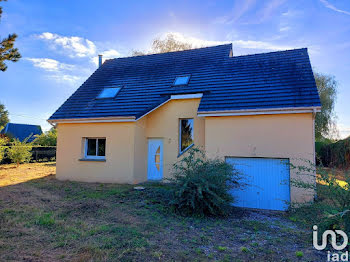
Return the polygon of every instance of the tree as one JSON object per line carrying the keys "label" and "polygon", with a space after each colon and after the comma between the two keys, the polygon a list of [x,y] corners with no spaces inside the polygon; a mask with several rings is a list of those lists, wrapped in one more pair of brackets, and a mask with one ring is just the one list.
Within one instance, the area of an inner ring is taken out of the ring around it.
{"label": "tree", "polygon": [[54,128],[53,128],[47,132],[43,133],[40,135],[36,135],[36,137],[33,143],[42,146],[56,146],[57,142],[57,130]]}
{"label": "tree", "polygon": [[[0,70],[2,71],[6,71],[7,67],[7,66],[4,61],[8,61],[17,62],[21,57],[21,56],[17,48],[14,48],[14,43],[18,35],[14,34],[8,34],[10,35],[6,38],[5,38],[1,40],[0,38]],[[0,7],[0,18],[1,20],[2,8],[2,7]],[[5,0],[0,0],[0,2],[3,1],[7,1]]]}
{"label": "tree", "polygon": [[315,137],[317,141],[323,140],[325,137],[332,138],[337,135],[336,120],[336,114],[334,110],[337,94],[337,83],[334,76],[327,75],[319,73],[315,73],[314,75],[321,102],[322,107],[321,112],[316,114],[315,125]]}
{"label": "tree", "polygon": [[175,51],[180,51],[187,50],[193,48],[191,44],[189,43],[187,43],[176,40],[174,35],[172,34],[167,34],[166,38],[163,40],[159,39],[161,38],[157,38],[153,41],[152,45],[152,49],[153,53],[163,53]]}
{"label": "tree", "polygon": [[9,122],[8,113],[8,111],[6,110],[4,105],[2,104],[0,104],[0,130]]}
{"label": "tree", "polygon": [[[175,39],[175,35],[173,34],[167,34],[164,40],[159,38],[154,39],[151,46],[151,50],[148,54],[163,53],[177,51],[181,51],[191,49],[193,48],[192,44],[184,42],[179,41]],[[145,53],[141,51],[135,50],[131,52],[133,56],[145,55],[147,53]]]}

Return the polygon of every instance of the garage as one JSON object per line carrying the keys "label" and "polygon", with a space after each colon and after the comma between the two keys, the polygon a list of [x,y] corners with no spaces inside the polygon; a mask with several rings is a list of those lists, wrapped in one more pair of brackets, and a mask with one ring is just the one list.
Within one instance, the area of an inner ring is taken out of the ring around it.
{"label": "garage", "polygon": [[266,158],[255,158],[233,157],[226,157],[226,162],[233,165],[235,169],[242,173],[244,178],[242,182],[248,186],[238,190],[236,189],[231,192],[235,200],[234,206],[240,207],[283,211],[288,209],[288,204],[290,201],[290,168],[288,159]]}

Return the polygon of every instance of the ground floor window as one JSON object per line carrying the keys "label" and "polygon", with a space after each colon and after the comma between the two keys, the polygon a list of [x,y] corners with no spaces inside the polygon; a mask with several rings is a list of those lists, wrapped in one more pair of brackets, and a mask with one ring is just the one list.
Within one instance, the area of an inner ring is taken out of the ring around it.
{"label": "ground floor window", "polygon": [[179,148],[180,154],[184,152],[187,149],[192,146],[194,142],[193,137],[193,130],[194,128],[193,123],[193,119],[180,119],[180,128],[179,133],[180,131],[179,140]]}
{"label": "ground floor window", "polygon": [[99,158],[104,159],[105,157],[106,142],[106,138],[85,138],[85,158]]}

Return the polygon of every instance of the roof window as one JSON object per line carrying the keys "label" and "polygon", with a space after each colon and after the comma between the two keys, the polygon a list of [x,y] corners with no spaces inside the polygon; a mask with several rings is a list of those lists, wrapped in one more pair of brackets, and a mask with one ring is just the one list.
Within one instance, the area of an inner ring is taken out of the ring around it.
{"label": "roof window", "polygon": [[117,95],[121,88],[122,87],[107,87],[109,88],[104,88],[97,97],[97,99],[113,98]]}
{"label": "roof window", "polygon": [[189,75],[185,76],[177,76],[175,80],[173,85],[176,86],[183,85],[187,85],[189,81],[190,77]]}

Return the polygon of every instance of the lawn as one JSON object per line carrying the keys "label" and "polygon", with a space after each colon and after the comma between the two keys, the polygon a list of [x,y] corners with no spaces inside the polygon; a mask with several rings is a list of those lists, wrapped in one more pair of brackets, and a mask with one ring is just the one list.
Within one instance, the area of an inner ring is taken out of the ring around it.
{"label": "lawn", "polygon": [[324,261],[325,255],[312,249],[311,228],[306,228],[288,219],[286,214],[267,212],[258,212],[236,209],[232,209],[230,216],[225,218],[203,218],[183,217],[173,214],[163,199],[161,192],[166,190],[166,186],[158,184],[145,184],[146,190],[138,191],[129,185],[97,184],[61,181],[55,180],[55,163],[38,163],[34,164],[24,164],[17,168],[10,165],[0,166],[0,261],[299,261]]}

